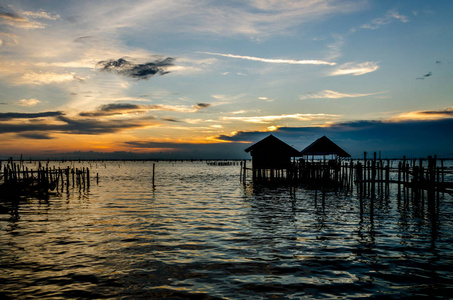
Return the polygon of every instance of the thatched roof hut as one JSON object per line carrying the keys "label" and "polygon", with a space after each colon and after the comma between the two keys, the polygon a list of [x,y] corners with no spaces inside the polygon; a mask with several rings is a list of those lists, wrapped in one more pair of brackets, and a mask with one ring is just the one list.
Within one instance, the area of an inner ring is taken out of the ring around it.
{"label": "thatched roof hut", "polygon": [[291,165],[291,157],[300,157],[301,153],[297,150],[274,136],[272,134],[267,137],[244,150],[251,153],[252,159],[252,169],[288,169]]}
{"label": "thatched roof hut", "polygon": [[325,136],[323,136],[315,141],[299,153],[303,156],[323,156],[332,155],[340,157],[351,157],[351,155],[337,145]]}

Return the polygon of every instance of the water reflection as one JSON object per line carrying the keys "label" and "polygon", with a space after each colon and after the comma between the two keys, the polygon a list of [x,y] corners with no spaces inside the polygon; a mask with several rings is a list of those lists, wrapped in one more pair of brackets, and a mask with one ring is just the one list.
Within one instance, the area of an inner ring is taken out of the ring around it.
{"label": "water reflection", "polygon": [[453,263],[451,245],[453,241],[452,200],[448,195],[441,196],[434,215],[427,198],[405,203],[394,197],[370,199],[363,199],[362,215],[358,195],[317,191],[303,187],[256,185],[250,182],[243,185],[239,180],[238,167],[209,167],[203,164],[157,164],[154,189],[149,169],[152,165],[141,162],[121,163],[115,162],[91,167],[100,173],[101,181],[85,192],[76,190],[53,195],[48,200],[28,199],[20,202],[7,214],[0,214],[0,245],[3,288],[0,296],[18,298],[159,298],[196,299],[324,298],[409,297],[414,295],[446,297],[451,291],[451,271],[448,266]]}

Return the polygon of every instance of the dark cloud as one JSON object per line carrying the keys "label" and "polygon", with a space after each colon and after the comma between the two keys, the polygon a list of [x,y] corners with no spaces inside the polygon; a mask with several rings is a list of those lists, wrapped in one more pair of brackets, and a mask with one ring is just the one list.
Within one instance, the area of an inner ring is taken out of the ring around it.
{"label": "dark cloud", "polygon": [[26,19],[10,9],[0,6],[0,19],[7,20],[22,22],[26,21]]}
{"label": "dark cloud", "polygon": [[422,80],[428,77],[432,76],[432,72],[430,72],[426,74],[421,77],[416,78],[416,79],[421,80]]}
{"label": "dark cloud", "polygon": [[102,105],[100,108],[101,111],[106,111],[106,112],[110,111],[125,110],[133,110],[138,109],[141,107],[138,105],[126,103],[113,103],[111,104]]}
{"label": "dark cloud", "polygon": [[22,133],[18,134],[18,136],[29,139],[36,139],[40,140],[45,139],[52,139],[54,138],[48,135],[49,134],[41,133],[30,133],[24,132],[26,133]]}
{"label": "dark cloud", "polygon": [[[222,159],[226,158],[235,159],[241,159],[248,158],[248,154],[244,152],[243,147],[247,144],[239,143],[215,143],[203,144],[181,143],[162,142],[142,141],[131,141],[124,144],[132,149],[151,150],[154,152],[148,156],[161,159]],[[156,153],[156,150],[160,150],[161,151]]]}
{"label": "dark cloud", "polygon": [[420,112],[420,114],[431,115],[440,115],[449,116],[453,116],[453,109],[443,109],[445,110],[429,111],[424,111]]}
{"label": "dark cloud", "polygon": [[143,109],[141,106],[133,104],[121,103],[114,103],[110,104],[102,105],[97,111],[89,112],[85,112],[79,113],[80,116],[87,117],[92,117],[109,116],[121,114],[136,110],[140,110]]}
{"label": "dark cloud", "polygon": [[[153,117],[146,117],[130,119],[112,120],[95,119],[91,118],[72,118],[64,116],[62,112],[50,112],[48,113],[25,114],[19,113],[5,113],[2,120],[0,115],[0,133],[16,133],[29,138],[33,136],[40,136],[41,140],[47,134],[55,133],[78,134],[87,134],[92,135],[119,132],[125,130],[144,127],[157,123]],[[6,121],[14,118],[27,118],[29,122],[24,122],[20,124],[2,123],[1,121]],[[51,116],[55,122],[33,122],[34,118],[44,117],[42,116]]]}
{"label": "dark cloud", "polygon": [[[255,132],[241,131],[234,135],[230,136],[218,136],[217,139],[233,142],[248,142],[255,143],[271,133],[295,148],[301,150],[318,138],[325,135],[331,139],[354,157],[362,157],[364,151],[369,153],[381,151],[387,157],[401,157],[405,155],[409,157],[424,157],[430,155],[441,155],[447,153],[451,153],[453,148],[453,118],[448,119],[417,121],[395,122],[373,121],[363,121],[339,123],[329,127],[284,127],[272,132]],[[241,144],[244,149],[250,144]]]}
{"label": "dark cloud", "polygon": [[64,113],[60,111],[50,111],[50,112],[30,113],[18,113],[12,112],[4,113],[0,113],[0,121],[3,121],[13,119],[29,119],[47,117],[53,117],[60,116],[64,115]]}
{"label": "dark cloud", "polygon": [[154,105],[140,105],[125,103],[114,103],[110,104],[103,105],[94,111],[84,112],[79,113],[79,116],[86,117],[99,117],[112,116],[121,114],[136,113],[144,113],[148,111],[156,111],[154,110],[169,111],[182,112],[186,113],[195,112],[199,109],[209,107],[210,104],[203,103],[199,103],[190,107],[174,105],[152,104]]}
{"label": "dark cloud", "polygon": [[77,43],[82,42],[86,40],[91,39],[94,37],[92,36],[82,36],[77,38],[73,41]]}
{"label": "dark cloud", "polygon": [[195,107],[200,108],[207,108],[211,106],[211,104],[207,103],[197,103]]}
{"label": "dark cloud", "polygon": [[173,118],[162,118],[163,121],[174,122],[182,122],[178,120]]}
{"label": "dark cloud", "polygon": [[115,133],[120,131],[148,126],[156,122],[150,122],[154,119],[150,117],[144,118],[131,119],[123,120],[110,120],[88,119],[74,119],[62,116],[58,117],[58,119],[66,124],[60,126],[60,130],[70,134],[84,134],[95,135],[100,134],[111,133]]}
{"label": "dark cloud", "polygon": [[196,111],[200,109],[202,109],[207,108],[211,106],[211,104],[207,103],[197,103],[196,105],[192,105],[192,108]]}
{"label": "dark cloud", "polygon": [[115,60],[112,59],[104,61],[99,61],[96,66],[102,71],[115,73],[124,76],[136,79],[148,79],[155,75],[164,75],[168,73],[167,68],[173,65],[174,58],[168,57],[167,58],[150,62],[142,64],[136,64],[129,61],[123,58]]}

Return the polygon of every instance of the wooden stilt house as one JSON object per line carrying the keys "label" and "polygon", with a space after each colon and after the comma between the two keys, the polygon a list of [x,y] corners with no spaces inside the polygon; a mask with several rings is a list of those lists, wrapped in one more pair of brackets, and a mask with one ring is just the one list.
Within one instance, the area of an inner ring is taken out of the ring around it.
{"label": "wooden stilt house", "polygon": [[323,136],[315,141],[307,147],[301,151],[301,155],[309,157],[310,156],[314,157],[316,156],[320,156],[324,157],[324,159],[328,156],[338,157],[342,158],[351,157],[351,155],[337,145],[325,136]]}
{"label": "wooden stilt house", "polygon": [[245,152],[250,152],[252,159],[253,178],[259,180],[291,178],[293,177],[292,170],[293,166],[292,162],[292,158],[301,156],[300,152],[282,141],[271,134],[267,137],[246,149]]}
{"label": "wooden stilt house", "polygon": [[[305,158],[300,160],[298,165],[299,169],[299,179],[303,182],[310,184],[314,184],[317,186],[322,186],[323,188],[331,186],[337,186],[340,180],[341,167],[341,163],[339,159],[349,157],[351,155],[341,148],[325,136],[323,136],[315,141],[307,147],[301,151],[301,155]],[[309,159],[311,155],[311,162]]]}

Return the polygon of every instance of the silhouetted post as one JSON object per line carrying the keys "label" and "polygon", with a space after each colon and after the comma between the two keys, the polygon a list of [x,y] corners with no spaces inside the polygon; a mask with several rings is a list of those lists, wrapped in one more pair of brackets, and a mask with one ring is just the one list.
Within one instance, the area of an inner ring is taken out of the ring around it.
{"label": "silhouetted post", "polygon": [[374,209],[375,190],[376,169],[376,152],[374,152],[374,158],[372,162],[372,169],[371,182],[372,180],[371,187],[371,194],[370,209],[370,213],[371,219],[373,219]]}
{"label": "silhouetted post", "polygon": [[[441,188],[439,184],[441,180],[440,179],[440,169],[441,168],[437,167],[437,161],[435,166],[437,170],[437,179],[435,183],[437,192],[436,203],[437,212],[439,207],[440,193],[440,188]],[[437,156],[435,156],[435,161],[437,158]]]}
{"label": "silhouetted post", "polygon": [[4,181],[5,185],[7,183],[9,178],[9,174],[8,169],[6,164],[4,167],[4,172],[3,170],[4,176]]}
{"label": "silhouetted post", "polygon": [[363,187],[362,170],[362,166],[359,161],[356,166],[357,170],[356,174],[358,193],[359,193],[360,209],[360,214],[362,218],[363,212]]}
{"label": "silhouetted post", "polygon": [[69,165],[66,170],[66,188],[67,186],[66,192],[69,193],[69,178],[70,170]]}
{"label": "silhouetted post", "polygon": [[419,189],[421,180],[419,167],[418,166],[414,166],[413,169],[412,188],[412,196],[415,201],[416,204],[418,204],[419,196]]}
{"label": "silhouetted post", "polygon": [[398,165],[398,204],[400,204],[401,196],[401,176],[402,168],[402,164],[399,160]]}
{"label": "silhouetted post", "polygon": [[155,163],[153,163],[152,179],[152,184],[154,189],[155,183]]}
{"label": "silhouetted post", "polygon": [[376,156],[376,152],[374,152],[374,158],[372,162],[372,168],[371,173],[372,171],[371,178],[371,182],[372,180],[371,187],[371,195],[373,199],[375,195],[376,190],[375,192],[376,186],[375,187],[376,179],[376,168],[377,160],[376,162],[377,157]]}
{"label": "silhouetted post", "polygon": [[377,193],[380,197],[382,195],[381,192],[381,181],[382,179],[381,174],[382,164],[381,166],[381,161],[377,161],[376,165],[377,179]]}
{"label": "silhouetted post", "polygon": [[89,190],[90,186],[90,172],[88,166],[86,170],[86,175],[87,187]]}
{"label": "silhouetted post", "polygon": [[435,161],[430,155],[428,158],[428,170],[429,174],[428,191],[428,208],[431,214],[434,215],[434,195],[435,175]]}
{"label": "silhouetted post", "polygon": [[353,193],[354,185],[354,162],[351,160],[350,166],[350,170],[349,175],[350,185],[351,193]]}
{"label": "silhouetted post", "polygon": [[444,159],[441,159],[441,178],[442,186],[444,186]]}
{"label": "silhouetted post", "polygon": [[83,186],[83,190],[85,190],[86,185],[85,176],[85,172],[86,174],[85,169],[85,167],[83,167],[82,172],[82,178]]}
{"label": "silhouetted post", "polygon": [[390,162],[391,161],[387,160],[387,165],[385,171],[385,197],[388,198],[389,196],[390,190],[389,186],[390,178]]}
{"label": "silhouetted post", "polygon": [[242,175],[243,171],[243,161],[241,161],[240,164],[240,175],[239,173],[240,177],[240,178],[241,183],[243,179]]}
{"label": "silhouetted post", "polygon": [[246,167],[247,169],[246,164],[246,160],[244,160],[243,163],[243,181],[245,184],[246,180]]}

